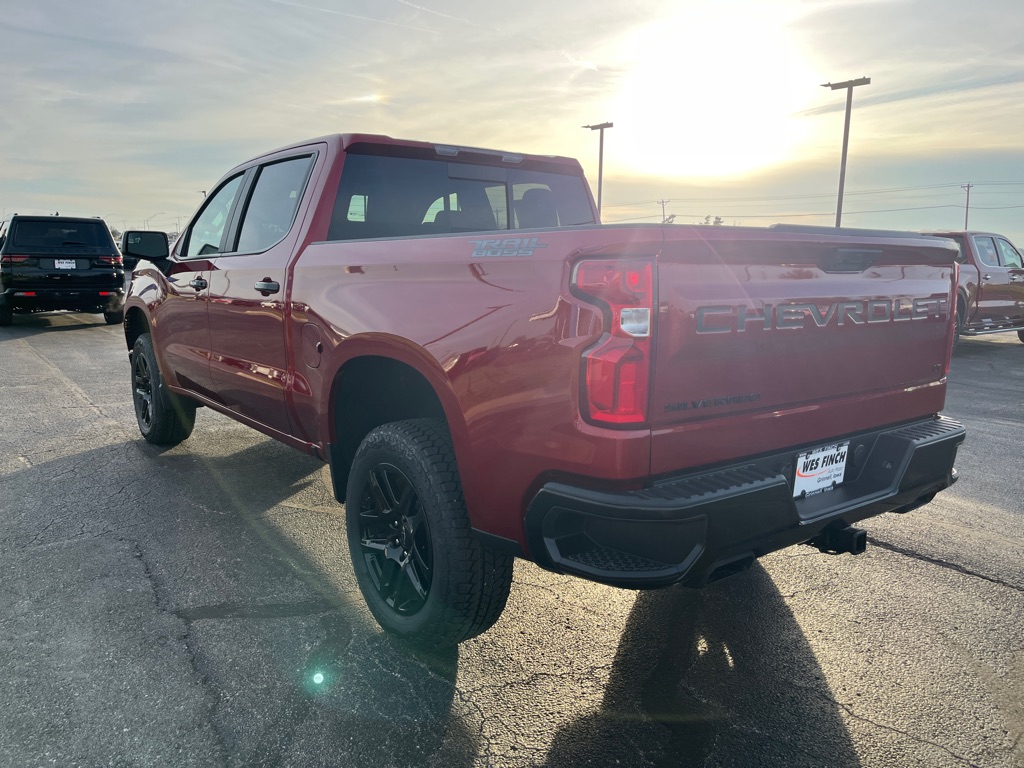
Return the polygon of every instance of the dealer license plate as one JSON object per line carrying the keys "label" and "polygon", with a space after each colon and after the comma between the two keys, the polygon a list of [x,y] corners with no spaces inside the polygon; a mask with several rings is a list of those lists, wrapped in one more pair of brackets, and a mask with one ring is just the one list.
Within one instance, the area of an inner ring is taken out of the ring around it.
{"label": "dealer license plate", "polygon": [[849,441],[816,448],[797,455],[796,468],[793,490],[794,497],[809,496],[835,488],[842,484],[846,465]]}
{"label": "dealer license plate", "polygon": [[56,269],[75,269],[77,266],[77,261],[74,259],[55,259],[54,265]]}

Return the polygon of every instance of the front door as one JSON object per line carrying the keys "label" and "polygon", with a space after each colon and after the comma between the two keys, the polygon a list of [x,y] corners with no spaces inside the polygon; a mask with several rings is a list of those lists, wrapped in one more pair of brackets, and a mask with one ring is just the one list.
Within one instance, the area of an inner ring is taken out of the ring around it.
{"label": "front door", "polygon": [[211,340],[208,309],[208,290],[212,264],[210,258],[221,250],[232,211],[242,185],[243,175],[238,174],[225,182],[210,196],[189,228],[180,250],[173,255],[167,277],[168,295],[155,314],[154,333],[159,335],[165,373],[172,375],[179,386],[219,401],[210,368]]}

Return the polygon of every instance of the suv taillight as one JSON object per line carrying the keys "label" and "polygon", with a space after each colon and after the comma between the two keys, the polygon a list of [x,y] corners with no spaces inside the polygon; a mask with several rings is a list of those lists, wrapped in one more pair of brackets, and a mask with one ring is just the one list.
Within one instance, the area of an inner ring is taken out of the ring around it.
{"label": "suv taillight", "polygon": [[573,287],[575,294],[603,308],[604,332],[599,340],[582,354],[581,411],[588,420],[604,425],[636,426],[646,422],[651,371],[651,341],[653,329],[654,305],[653,261],[631,260],[588,260],[577,263],[573,276]]}
{"label": "suv taillight", "polygon": [[19,264],[28,261],[30,257],[26,255],[20,255],[4,254],[0,259],[0,264],[9,266],[15,264]]}
{"label": "suv taillight", "polygon": [[95,260],[98,264],[106,265],[123,266],[123,258],[119,255],[115,256],[106,256],[96,257]]}

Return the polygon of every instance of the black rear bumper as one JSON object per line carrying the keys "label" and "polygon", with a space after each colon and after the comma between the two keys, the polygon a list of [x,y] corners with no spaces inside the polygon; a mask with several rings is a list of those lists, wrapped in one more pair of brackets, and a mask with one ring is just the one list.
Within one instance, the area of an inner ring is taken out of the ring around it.
{"label": "black rear bumper", "polygon": [[955,457],[966,434],[962,424],[942,416],[895,427],[826,441],[849,440],[849,456],[842,486],[809,497],[794,498],[792,492],[795,460],[800,448],[729,466],[665,478],[644,489],[610,494],[563,483],[548,483],[536,494],[527,511],[526,530],[533,559],[544,568],[620,587],[647,589],[679,582],[695,587],[742,569],[764,554],[814,538],[825,529],[843,528],[859,520],[892,511],[903,512],[916,508],[956,481]]}
{"label": "black rear bumper", "polygon": [[0,305],[6,304],[16,310],[29,311],[50,311],[61,310],[84,311],[117,311],[123,306],[125,299],[125,291],[122,282],[108,286],[69,287],[57,289],[33,287],[29,288],[13,287],[0,292]]}

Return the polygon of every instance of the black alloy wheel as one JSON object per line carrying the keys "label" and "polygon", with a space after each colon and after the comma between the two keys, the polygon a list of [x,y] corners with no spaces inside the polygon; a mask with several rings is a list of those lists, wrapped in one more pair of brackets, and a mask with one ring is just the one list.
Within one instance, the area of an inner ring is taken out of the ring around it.
{"label": "black alloy wheel", "polygon": [[152,429],[153,419],[153,386],[152,373],[149,365],[149,361],[145,355],[137,354],[132,356],[132,372],[133,396],[136,414],[139,425],[144,431]]}
{"label": "black alloy wheel", "polygon": [[190,399],[177,396],[168,391],[163,382],[154,351],[151,336],[147,332],[136,339],[131,356],[132,384],[132,394],[138,426],[143,437],[152,444],[166,446],[176,445],[188,438],[194,428],[196,403]]}
{"label": "black alloy wheel", "polygon": [[379,463],[370,470],[359,507],[359,536],[362,553],[372,583],[383,602],[399,615],[414,615],[422,609],[429,594],[433,573],[433,552],[429,525],[414,487],[409,479],[398,467],[388,463]]}
{"label": "black alloy wheel", "polygon": [[349,549],[355,577],[370,611],[384,630],[425,649],[449,647],[486,631],[501,616],[511,587],[513,556],[488,546],[473,533],[464,499],[455,456],[447,424],[439,419],[422,418],[384,424],[370,431],[359,446],[349,471],[346,495],[346,524]]}

